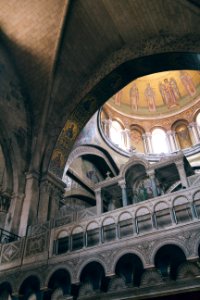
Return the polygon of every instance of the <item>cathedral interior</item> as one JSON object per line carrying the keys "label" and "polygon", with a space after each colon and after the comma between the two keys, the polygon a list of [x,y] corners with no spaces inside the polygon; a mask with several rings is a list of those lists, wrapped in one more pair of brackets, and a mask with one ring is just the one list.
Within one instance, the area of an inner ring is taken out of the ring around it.
{"label": "cathedral interior", "polygon": [[5,0],[0,0],[0,188],[0,300],[74,300],[121,299],[196,300],[200,298],[200,124],[200,0]]}

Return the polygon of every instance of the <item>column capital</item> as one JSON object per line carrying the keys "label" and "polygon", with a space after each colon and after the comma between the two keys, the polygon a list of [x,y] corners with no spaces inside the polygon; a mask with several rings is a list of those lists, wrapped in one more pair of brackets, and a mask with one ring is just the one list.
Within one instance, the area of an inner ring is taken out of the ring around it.
{"label": "column capital", "polygon": [[126,188],[126,181],[124,180],[120,180],[119,179],[118,184],[121,188]]}
{"label": "column capital", "polygon": [[95,194],[97,194],[101,193],[101,189],[103,188],[99,187],[95,189]]}
{"label": "column capital", "polygon": [[155,169],[149,169],[151,170],[147,170],[146,172],[149,177],[155,177]]}

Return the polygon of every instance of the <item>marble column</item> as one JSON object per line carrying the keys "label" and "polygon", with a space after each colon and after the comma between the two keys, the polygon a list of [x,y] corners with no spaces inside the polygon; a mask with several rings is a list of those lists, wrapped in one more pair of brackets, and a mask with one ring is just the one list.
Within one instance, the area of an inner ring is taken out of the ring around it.
{"label": "marble column", "polygon": [[200,141],[199,132],[198,134],[197,124],[194,122],[193,122],[189,124],[188,128],[191,134],[192,140],[193,145],[195,145],[199,143]]}
{"label": "marble column", "polygon": [[126,183],[123,181],[119,181],[119,184],[121,188],[122,192],[122,201],[123,207],[127,206],[128,204],[128,202],[126,190]]}
{"label": "marble column", "polygon": [[99,188],[95,190],[96,202],[97,216],[100,216],[103,212],[103,203],[101,195],[101,188]]}
{"label": "marble column", "polygon": [[126,128],[123,130],[125,131],[126,141],[125,145],[128,151],[129,150],[130,150],[131,147],[129,146],[131,145],[130,140],[130,129]]}
{"label": "marble column", "polygon": [[179,175],[181,182],[183,187],[188,187],[188,182],[184,166],[184,163],[182,159],[181,161],[177,161],[175,162]]}
{"label": "marble column", "polygon": [[172,152],[174,152],[178,150],[177,145],[175,138],[175,132],[170,130],[168,132],[167,130],[167,135],[169,143],[171,153]]}
{"label": "marble column", "polygon": [[144,148],[145,153],[148,154],[148,147],[146,134],[142,134],[142,136]]}
{"label": "marble column", "polygon": [[190,207],[191,209],[192,219],[196,220],[194,219],[198,219],[197,213],[195,208],[193,202],[190,202]]}
{"label": "marble column", "polygon": [[28,224],[29,225],[33,225],[37,223],[37,214],[39,195],[39,174],[36,172],[31,172],[26,175],[25,195],[22,208],[22,212],[20,220],[19,233],[20,236],[25,236]]}
{"label": "marble column", "polygon": [[174,209],[172,206],[171,208],[169,208],[171,218],[172,224],[172,225],[176,225],[177,223],[177,221]]}
{"label": "marble column", "polygon": [[150,132],[146,132],[147,145],[148,149],[148,153],[153,153],[152,142],[152,134]]}
{"label": "marble column", "polygon": [[152,190],[153,192],[153,196],[156,197],[158,196],[156,184],[155,179],[155,172],[156,171],[152,170],[147,173],[151,181]]}

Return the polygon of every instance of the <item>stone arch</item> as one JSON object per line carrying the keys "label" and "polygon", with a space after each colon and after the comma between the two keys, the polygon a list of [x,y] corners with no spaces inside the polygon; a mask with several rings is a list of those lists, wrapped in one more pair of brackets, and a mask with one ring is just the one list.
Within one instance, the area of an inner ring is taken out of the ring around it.
{"label": "stone arch", "polygon": [[27,273],[21,275],[17,280],[18,280],[17,284],[19,289],[20,286],[21,288],[21,286],[25,280],[31,277],[37,278],[39,281],[41,287],[44,283],[43,275],[45,275],[41,273],[43,272],[30,271],[26,272]]}
{"label": "stone arch", "polygon": [[127,254],[132,254],[137,256],[141,261],[143,265],[144,268],[146,264],[146,262],[145,258],[138,250],[134,249],[129,248],[122,250],[118,252],[115,256],[112,264],[112,269],[111,271],[114,275],[115,273],[115,271],[117,263],[121,257],[122,257]]}
{"label": "stone arch", "polygon": [[172,200],[172,206],[174,206],[175,202],[178,202],[178,205],[184,204],[189,202],[188,198],[184,195],[179,195],[181,196],[177,196],[173,199]]}
{"label": "stone arch", "polygon": [[[96,221],[92,221],[88,223],[86,227],[86,231],[87,231],[94,228],[98,228],[100,227],[99,223]],[[94,227],[93,226],[94,223]]]}
{"label": "stone arch", "polygon": [[149,167],[149,162],[147,160],[140,158],[140,159],[136,156],[133,155],[128,161],[127,163],[123,165],[120,171],[120,175],[119,176],[123,178],[125,178],[126,174],[130,168],[135,166],[136,165],[142,165],[146,171]]}
{"label": "stone arch", "polygon": [[169,203],[168,205],[167,201],[159,201],[159,202],[154,204],[153,208],[153,212],[157,212],[156,211],[164,209],[169,208]]}
{"label": "stone arch", "polygon": [[67,159],[67,164],[65,167],[65,173],[66,171],[74,160],[79,157],[85,154],[88,154],[95,155],[104,159],[107,164],[115,176],[116,174],[117,176],[117,167],[115,163],[110,155],[106,155],[101,147],[97,147],[99,148],[89,145],[85,146],[80,146],[75,149],[71,152],[68,161]]}
{"label": "stone arch", "polygon": [[25,296],[29,296],[40,291],[41,283],[40,278],[39,276],[31,275],[27,277],[26,277],[21,284],[19,290],[19,294]]}
{"label": "stone arch", "polygon": [[192,253],[197,257],[199,257],[200,241],[200,233],[197,234],[196,233],[192,240],[191,244],[193,245],[193,251]]}
{"label": "stone arch", "polygon": [[83,226],[79,225],[74,225],[76,226],[72,227],[70,235],[71,235],[81,232],[85,232],[85,228],[84,230]]}
{"label": "stone arch", "polygon": [[162,241],[158,241],[154,246],[151,253],[149,258],[150,262],[150,265],[154,265],[155,258],[156,254],[161,247],[165,246],[171,244],[169,245],[174,245],[178,247],[182,250],[186,257],[186,258],[189,257],[189,252],[183,242],[180,242],[180,241],[173,238],[169,238]]}
{"label": "stone arch", "polygon": [[183,263],[186,262],[186,257],[184,253],[181,248],[176,245],[168,244],[169,245],[162,246],[157,252],[155,256],[155,260],[154,262],[155,266],[157,269],[161,274],[163,278],[169,278],[173,280],[177,280],[177,274],[179,266]]}
{"label": "stone arch", "polygon": [[105,261],[102,259],[98,257],[96,258],[97,257],[92,257],[88,259],[86,259],[81,265],[80,263],[79,268],[77,274],[77,278],[80,282],[80,277],[83,270],[87,265],[93,262],[99,263],[103,268],[104,270],[104,272],[106,275],[107,267],[106,261]]}
{"label": "stone arch", "polygon": [[[184,36],[178,38],[170,35],[168,36],[151,39],[151,42],[144,39],[139,42],[136,47],[125,47],[113,53],[107,59],[103,61],[96,74],[92,74],[90,83],[85,84],[85,87],[75,100],[76,106],[71,116],[71,119],[78,118],[79,111],[77,103],[81,105],[89,98],[94,99],[95,102],[94,107],[85,117],[78,128],[82,128],[89,118],[104,102],[107,99],[118,91],[132,80],[135,78],[159,71],[181,69],[194,69],[194,64],[198,70],[198,61],[197,54],[191,52],[199,52],[199,44],[198,37]],[[122,64],[124,68],[129,65],[129,72],[134,69],[133,74],[129,74],[129,78],[124,78],[120,68]],[[65,154],[66,159],[73,143],[68,144]],[[66,119],[64,116],[60,122],[63,128]],[[104,84],[106,87],[110,86],[110,90],[105,94],[105,88],[103,89]],[[63,137],[61,133],[56,146],[56,150],[59,146],[59,139]],[[145,69],[138,68],[138,65],[145,64]],[[158,56],[164,64],[158,64]],[[57,137],[55,137],[51,144],[53,146]],[[104,93],[98,92],[97,94],[96,89],[104,91]],[[49,151],[50,153],[46,159],[50,159],[51,151]],[[190,57],[190,59],[184,60],[185,56]],[[149,59],[151,59],[151,63],[149,65]],[[156,61],[154,63],[155,57],[157,57]],[[149,48],[149,42],[151,45]],[[63,171],[58,173],[63,173]]]}
{"label": "stone arch", "polygon": [[125,212],[120,213],[118,217],[117,222],[118,223],[122,220],[129,219],[127,218],[133,219],[133,217],[132,213],[128,211],[123,211]]}
{"label": "stone arch", "polygon": [[105,217],[105,218],[101,220],[101,226],[104,226],[110,224],[116,224],[116,222],[114,218],[115,217],[107,216],[109,217]]}
{"label": "stone arch", "polygon": [[142,212],[142,211],[145,212],[145,211],[150,214],[153,212],[150,210],[148,206],[143,205],[141,206],[140,207],[136,209],[135,213],[135,217],[139,216],[144,215]]}
{"label": "stone arch", "polygon": [[66,263],[62,263],[58,264],[50,269],[44,279],[44,286],[47,287],[50,279],[52,275],[56,272],[61,269],[64,269],[67,273],[68,271],[68,273],[70,277],[70,281],[72,281],[73,275],[73,271],[71,266],[65,262]]}
{"label": "stone arch", "polygon": [[69,232],[65,230],[61,229],[63,230],[61,230],[56,234],[56,238],[55,239],[63,238],[64,237],[69,236]]}
{"label": "stone arch", "polygon": [[49,278],[48,284],[48,288],[49,288],[53,291],[50,293],[52,293],[57,290],[62,290],[64,295],[69,295],[71,292],[71,278],[70,274],[66,268],[60,267],[62,268],[60,268],[53,272]]}
{"label": "stone arch", "polygon": [[115,267],[115,271],[116,275],[122,277],[125,281],[125,282],[128,286],[130,285],[139,286],[140,284],[141,276],[144,271],[144,266],[139,256],[135,254],[131,253],[127,253],[122,256],[121,256],[117,262]]}
{"label": "stone arch", "polygon": [[200,190],[196,191],[195,191],[192,196],[193,200],[193,201],[198,200],[200,199]]}

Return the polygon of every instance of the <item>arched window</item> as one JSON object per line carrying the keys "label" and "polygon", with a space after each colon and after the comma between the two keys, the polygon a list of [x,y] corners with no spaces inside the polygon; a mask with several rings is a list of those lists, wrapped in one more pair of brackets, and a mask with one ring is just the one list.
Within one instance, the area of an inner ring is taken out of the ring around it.
{"label": "arched window", "polygon": [[169,148],[167,138],[167,136],[164,130],[160,128],[154,128],[152,132],[152,142],[153,152],[156,153],[169,153]]}
{"label": "arched window", "polygon": [[119,122],[115,120],[113,120],[111,124],[110,131],[110,138],[112,142],[118,146],[123,149],[126,149],[126,143],[125,132],[123,132],[124,130]]}

